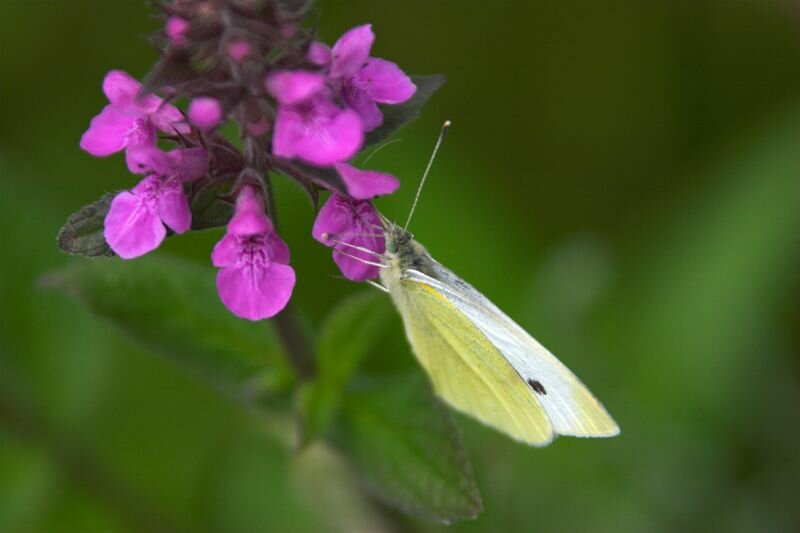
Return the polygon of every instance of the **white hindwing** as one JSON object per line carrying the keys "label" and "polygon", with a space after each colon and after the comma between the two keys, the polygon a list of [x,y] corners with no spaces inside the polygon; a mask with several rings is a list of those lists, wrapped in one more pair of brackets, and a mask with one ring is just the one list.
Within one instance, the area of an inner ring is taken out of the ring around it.
{"label": "white hindwing", "polygon": [[600,437],[617,435],[620,429],[603,407],[573,373],[545,348],[474,288],[440,264],[433,261],[435,278],[414,270],[404,270],[402,278],[429,285],[437,290],[462,313],[494,344],[523,380],[529,384],[530,390],[544,410],[556,434],[583,437]]}

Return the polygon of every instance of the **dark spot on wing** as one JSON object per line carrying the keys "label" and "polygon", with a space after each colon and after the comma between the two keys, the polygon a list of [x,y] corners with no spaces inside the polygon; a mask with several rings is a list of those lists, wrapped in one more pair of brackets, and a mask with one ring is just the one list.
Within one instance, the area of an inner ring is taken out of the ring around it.
{"label": "dark spot on wing", "polygon": [[547,393],[545,388],[542,383],[536,380],[530,378],[526,381],[536,393],[542,395],[546,395]]}

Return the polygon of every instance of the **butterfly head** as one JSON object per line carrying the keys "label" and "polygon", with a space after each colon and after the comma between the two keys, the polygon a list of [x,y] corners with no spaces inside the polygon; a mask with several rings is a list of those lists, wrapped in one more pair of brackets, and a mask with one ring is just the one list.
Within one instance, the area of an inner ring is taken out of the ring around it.
{"label": "butterfly head", "polygon": [[413,235],[402,227],[393,222],[385,223],[384,231],[386,246],[386,252],[390,254],[397,254],[402,250],[407,248],[413,240]]}

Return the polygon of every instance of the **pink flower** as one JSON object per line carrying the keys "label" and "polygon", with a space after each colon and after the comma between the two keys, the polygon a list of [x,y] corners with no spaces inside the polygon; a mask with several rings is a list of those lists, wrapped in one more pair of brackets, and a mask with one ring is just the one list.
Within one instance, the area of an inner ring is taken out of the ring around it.
{"label": "pink flower", "polygon": [[[365,131],[370,131],[378,127],[383,122],[383,116],[377,104],[398,104],[406,101],[415,93],[416,87],[411,80],[396,64],[379,58],[368,57],[375,37],[370,24],[354,27],[344,34],[334,45],[331,51],[329,75],[332,80],[338,81],[342,98],[346,104],[357,112],[363,121]],[[309,51],[310,56],[319,61],[325,60],[324,49],[312,46]]]}
{"label": "pink flower", "polygon": [[[119,71],[111,71],[106,76],[103,83],[103,90],[110,102],[98,115],[93,118],[88,129],[81,138],[80,146],[90,154],[99,157],[104,157],[129,147],[156,146],[156,129],[171,133],[189,133],[189,126],[183,122],[183,114],[175,107],[166,103],[159,97],[152,94],[138,98],[142,85],[126,73]],[[129,168],[134,171],[129,161]]]}
{"label": "pink flower", "polygon": [[243,38],[234,38],[227,43],[227,52],[230,58],[235,62],[240,63],[252,53],[252,46],[249,41]]}
{"label": "pink flower", "polygon": [[325,94],[325,77],[320,74],[304,71],[279,71],[270,75],[266,81],[267,90],[277,99],[279,104],[275,120],[275,128],[273,136],[273,153],[278,156],[289,158],[298,157],[315,165],[327,165],[348,159],[356,153],[363,142],[363,131],[361,122],[357,114],[351,110],[343,110],[336,106]]}
{"label": "pink flower", "polygon": [[345,277],[354,281],[362,281],[377,277],[380,268],[362,261],[378,262],[377,255],[354,248],[356,246],[381,254],[386,250],[381,220],[376,210],[369,201],[355,200],[335,192],[321,209],[315,221],[312,231],[314,239],[333,249],[333,259]]}
{"label": "pink flower", "polygon": [[169,40],[175,45],[181,45],[186,43],[186,34],[189,28],[189,21],[177,16],[171,16],[167,21],[165,27],[165,32]]}
{"label": "pink flower", "polygon": [[217,277],[217,287],[220,298],[225,306],[237,316],[252,320],[258,320],[274,316],[286,306],[291,296],[295,282],[295,271],[288,265],[290,257],[288,247],[275,232],[272,224],[265,214],[263,200],[252,186],[244,186],[238,195],[235,213],[228,225],[226,234],[216,245],[211,255],[214,266],[220,268]]}
{"label": "pink flower", "polygon": [[282,70],[271,73],[266,80],[266,88],[278,101],[280,105],[287,106],[295,105],[307,100],[321,91],[325,84],[325,76],[321,74],[305,71],[294,71]]}
{"label": "pink flower", "polygon": [[306,58],[312,63],[319,66],[325,66],[329,64],[331,59],[331,49],[325,44],[318,41],[314,41],[310,44]]}
{"label": "pink flower", "polygon": [[202,130],[210,130],[215,128],[223,120],[223,112],[221,104],[216,98],[208,97],[197,97],[192,100],[188,109],[188,117],[190,122]]}
{"label": "pink flower", "polygon": [[345,184],[349,196],[355,199],[371,199],[380,195],[390,194],[396,191],[399,186],[399,181],[392,175],[376,171],[359,169],[347,163],[335,163],[334,166],[340,176]]}
{"label": "pink flower", "polygon": [[200,177],[207,173],[207,155],[202,148],[181,149],[166,153],[147,147],[131,148],[129,153],[131,162],[136,171],[148,175],[129,192],[125,191],[116,195],[104,220],[104,238],[115,253],[124,259],[131,259],[149,252],[158,247],[166,235],[165,225],[177,233],[183,233],[191,227],[191,212],[183,190],[183,183]]}

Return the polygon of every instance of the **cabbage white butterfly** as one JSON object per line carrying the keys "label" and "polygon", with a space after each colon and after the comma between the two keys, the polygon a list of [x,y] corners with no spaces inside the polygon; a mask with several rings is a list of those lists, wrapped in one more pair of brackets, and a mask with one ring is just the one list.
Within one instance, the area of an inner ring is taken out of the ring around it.
{"label": "cabbage white butterfly", "polygon": [[[379,262],[371,263],[381,267],[380,283],[371,283],[389,293],[403,320],[409,341],[421,365],[429,375],[437,394],[453,407],[506,434],[519,441],[536,446],[548,445],[556,435],[584,437],[609,437],[619,434],[619,427],[602,406],[573,373],[537,341],[473,287],[431,257],[406,229],[384,219],[385,253],[376,255]],[[408,219],[410,221],[423,185],[450,121],[443,128],[424,174]]]}

